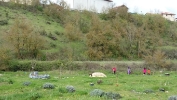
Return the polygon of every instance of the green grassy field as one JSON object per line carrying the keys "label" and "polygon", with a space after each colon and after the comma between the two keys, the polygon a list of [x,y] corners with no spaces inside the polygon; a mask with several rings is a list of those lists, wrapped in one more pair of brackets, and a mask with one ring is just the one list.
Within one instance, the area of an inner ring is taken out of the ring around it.
{"label": "green grassy field", "polygon": [[[104,91],[105,92],[111,92],[120,94],[122,96],[121,100],[166,100],[170,97],[168,96],[176,95],[177,86],[176,81],[177,73],[175,72],[169,72],[171,76],[165,76],[164,73],[166,72],[159,73],[161,72],[156,72],[152,75],[142,75],[140,71],[135,74],[127,75],[126,72],[118,72],[114,75],[109,71],[104,71],[104,73],[108,76],[105,78],[96,78],[92,78],[87,75],[90,74],[86,71],[73,71],[59,70],[55,70],[57,71],[53,71],[39,72],[39,74],[48,74],[50,75],[50,79],[30,79],[29,76],[29,72],[21,72],[23,71],[15,72],[1,72],[0,81],[0,100],[107,100],[103,97],[95,97],[90,95],[90,92],[94,90],[95,89],[100,89]],[[74,86],[74,87],[76,91],[73,93],[61,92],[66,90],[66,86],[70,85]],[[43,84],[45,84],[46,83],[50,83],[54,85],[56,87],[53,89],[43,89]],[[28,86],[23,86],[24,82],[29,82],[32,83]],[[97,80],[101,79],[102,83],[101,84],[97,84]],[[159,91],[159,89],[165,89],[165,92]],[[94,86],[90,86],[90,83],[94,83]]]}

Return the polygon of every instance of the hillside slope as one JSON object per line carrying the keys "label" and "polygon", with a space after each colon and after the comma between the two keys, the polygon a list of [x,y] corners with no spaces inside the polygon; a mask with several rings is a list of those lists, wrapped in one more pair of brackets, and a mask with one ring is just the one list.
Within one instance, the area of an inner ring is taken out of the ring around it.
{"label": "hillside slope", "polygon": [[175,22],[171,22],[165,19],[158,15],[147,15],[131,14],[127,12],[123,11],[119,12],[114,10],[107,13],[97,14],[93,12],[83,11],[72,11],[65,9],[61,6],[55,4],[45,5],[45,6],[40,4],[36,5],[30,5],[30,6],[18,4],[11,3],[5,3],[1,2],[0,11],[0,29],[1,39],[0,43],[4,46],[4,45],[9,46],[6,42],[4,37],[14,24],[15,19],[19,17],[29,20],[33,27],[38,31],[45,41],[45,48],[39,50],[43,56],[43,60],[62,60],[64,59],[77,61],[94,60],[142,60],[146,56],[153,56],[154,53],[159,50],[165,52],[165,56],[169,59],[176,59],[177,55],[175,54],[176,50],[177,42],[177,31],[176,27],[177,25]]}

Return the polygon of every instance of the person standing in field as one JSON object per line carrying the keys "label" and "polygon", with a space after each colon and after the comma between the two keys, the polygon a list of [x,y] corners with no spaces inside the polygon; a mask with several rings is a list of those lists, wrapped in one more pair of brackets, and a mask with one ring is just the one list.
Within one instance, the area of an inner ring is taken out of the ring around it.
{"label": "person standing in field", "polygon": [[128,76],[131,72],[131,71],[130,67],[128,67],[127,72]]}
{"label": "person standing in field", "polygon": [[146,68],[144,68],[143,71],[143,75],[145,75],[147,71],[146,72]]}
{"label": "person standing in field", "polygon": [[113,74],[116,74],[116,67],[114,67],[112,68]]}
{"label": "person standing in field", "polygon": [[151,73],[151,71],[148,67],[147,74],[150,75]]}

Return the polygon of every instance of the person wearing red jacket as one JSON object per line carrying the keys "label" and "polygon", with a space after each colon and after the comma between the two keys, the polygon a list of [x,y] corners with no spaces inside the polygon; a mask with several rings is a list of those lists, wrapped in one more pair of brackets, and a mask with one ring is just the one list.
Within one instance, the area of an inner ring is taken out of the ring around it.
{"label": "person wearing red jacket", "polygon": [[113,74],[116,74],[116,67],[114,67],[112,68]]}

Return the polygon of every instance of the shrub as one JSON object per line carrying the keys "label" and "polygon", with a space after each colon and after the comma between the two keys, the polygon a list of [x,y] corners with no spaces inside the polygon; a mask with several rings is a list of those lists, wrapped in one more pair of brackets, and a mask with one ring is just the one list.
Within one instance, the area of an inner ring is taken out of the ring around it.
{"label": "shrub", "polygon": [[169,59],[177,59],[177,52],[176,54],[177,50],[173,49],[162,49],[163,52],[165,52],[165,56]]}
{"label": "shrub", "polygon": [[23,84],[24,86],[28,86],[32,83],[30,82],[24,82]]}
{"label": "shrub", "polygon": [[54,85],[50,83],[45,83],[44,85],[43,83],[43,88],[46,89],[54,89]]}
{"label": "shrub", "polygon": [[18,71],[19,69],[19,64],[17,60],[10,60],[8,64],[9,66],[9,70],[12,71]]}
{"label": "shrub", "polygon": [[94,90],[90,92],[91,97],[92,96],[96,96],[101,97],[104,95],[104,91],[103,91],[99,89],[94,89]]}
{"label": "shrub", "polygon": [[122,98],[120,95],[121,94],[116,93],[108,92],[104,94],[104,97],[107,99],[116,100]]}
{"label": "shrub", "polygon": [[43,11],[43,7],[41,6],[37,6],[37,9],[42,12]]}
{"label": "shrub", "polygon": [[8,70],[8,64],[11,59],[12,59],[12,56],[10,55],[12,55],[10,51],[5,48],[1,47],[0,52],[0,70]]}
{"label": "shrub", "polygon": [[170,100],[177,100],[177,95],[173,95],[175,96],[171,96],[167,99]]}
{"label": "shrub", "polygon": [[158,50],[156,51],[155,51],[153,55],[151,55],[145,56],[145,64],[148,66],[154,66],[156,68],[165,68],[170,69],[172,65],[172,62],[166,60],[166,56],[165,53],[159,50]]}
{"label": "shrub", "polygon": [[9,84],[13,84],[14,82],[10,79],[8,82]]}
{"label": "shrub", "polygon": [[75,92],[75,88],[72,86],[66,86],[66,90],[70,93],[71,93]]}
{"label": "shrub", "polygon": [[0,20],[0,25],[7,25],[8,24],[8,20]]}
{"label": "shrub", "polygon": [[[58,69],[60,67],[62,67],[62,69],[72,69],[71,66],[72,68],[74,64],[70,62],[62,60],[63,61],[57,60],[59,61],[36,61],[36,63],[34,67],[34,70],[37,71],[46,71]],[[29,61],[21,61],[15,60],[10,60],[8,63],[8,67],[6,68],[10,71],[29,71],[30,68],[31,70],[31,63],[30,59]]]}
{"label": "shrub", "polygon": [[31,62],[22,62],[24,61],[20,62],[17,60],[10,60],[8,63],[9,68],[7,68],[11,71],[20,71],[18,70],[23,71],[28,71],[31,67]]}
{"label": "shrub", "polygon": [[67,23],[64,28],[65,28],[66,32],[65,30],[64,34],[67,38],[69,41],[78,41],[82,40],[81,37],[82,37],[82,33],[79,28],[74,25],[70,23]]}

